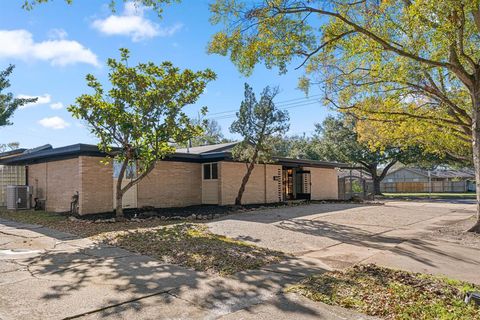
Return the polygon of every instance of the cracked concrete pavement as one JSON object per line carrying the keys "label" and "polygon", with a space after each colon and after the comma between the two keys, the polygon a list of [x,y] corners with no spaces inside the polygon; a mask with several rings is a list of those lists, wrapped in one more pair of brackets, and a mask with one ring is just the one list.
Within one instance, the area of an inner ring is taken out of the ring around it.
{"label": "cracked concrete pavement", "polygon": [[473,206],[466,204],[444,204],[409,202],[389,202],[383,206],[340,204],[324,204],[264,210],[227,216],[222,219],[207,223],[212,231],[259,245],[292,253],[294,258],[256,270],[241,272],[230,277],[220,277],[160,262],[151,258],[39,226],[0,220],[0,319],[267,319],[367,319],[368,317],[348,310],[310,301],[300,296],[283,292],[284,287],[310,274],[338,268],[343,268],[359,262],[371,262],[409,270],[445,274],[460,279],[480,283],[479,274],[474,270],[480,263],[479,250],[436,239],[424,240],[422,235],[442,226],[467,218],[473,214]]}

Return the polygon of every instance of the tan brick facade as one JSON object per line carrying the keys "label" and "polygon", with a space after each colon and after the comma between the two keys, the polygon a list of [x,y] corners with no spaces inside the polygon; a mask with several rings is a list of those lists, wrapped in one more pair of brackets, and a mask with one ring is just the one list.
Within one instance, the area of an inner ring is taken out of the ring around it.
{"label": "tan brick facade", "polygon": [[72,196],[78,191],[80,191],[79,178],[79,158],[65,160],[53,161],[45,163],[30,165],[28,171],[28,184],[34,187],[33,196],[46,200],[46,211],[65,212],[70,210],[70,204],[72,200]]}
{"label": "tan brick facade", "polygon": [[[160,207],[177,207],[203,204],[212,204],[229,205],[234,204],[242,179],[247,169],[244,163],[225,161],[218,162],[218,180],[202,180],[202,164],[189,162],[159,161],[153,171],[137,185],[136,202],[139,208],[147,206]],[[46,200],[46,209],[50,211],[62,212],[70,210],[71,199],[75,192],[79,191],[79,215],[113,211],[114,182],[112,164],[105,165],[100,162],[103,158],[99,157],[81,156],[76,158],[30,165],[28,172],[28,184],[34,187],[33,196]],[[283,202],[282,177],[282,166],[271,164],[257,164],[248,182],[243,196],[242,203],[247,204]],[[315,200],[338,199],[337,174],[335,169],[311,168],[302,168],[311,172],[311,198]]]}
{"label": "tan brick facade", "polygon": [[[277,165],[267,165],[259,164],[254,167],[242,198],[242,203],[247,204],[279,202],[281,195],[281,187],[279,191],[279,182],[281,184],[281,175],[274,180],[274,176],[278,176],[279,170],[281,174],[281,166]],[[219,174],[220,196],[219,204],[224,205],[230,205],[235,203],[235,199],[238,193],[239,187],[247,169],[245,163],[231,162],[223,161],[219,163]]]}
{"label": "tan brick facade", "polygon": [[181,206],[198,205],[202,203],[201,184],[202,186],[201,173],[201,164],[197,163],[166,161],[159,161],[154,169],[149,175],[139,182],[137,191],[138,197],[138,207],[148,206],[159,207],[174,207]]}
{"label": "tan brick facade", "polygon": [[79,159],[80,184],[79,196],[79,214],[83,215],[87,214],[112,211],[113,207],[113,173],[112,164],[105,165],[100,161],[104,159],[100,157],[94,157],[80,156]]}
{"label": "tan brick facade", "polygon": [[311,173],[311,200],[331,200],[338,199],[338,180],[337,171],[333,168],[304,168],[305,170],[309,170]]}

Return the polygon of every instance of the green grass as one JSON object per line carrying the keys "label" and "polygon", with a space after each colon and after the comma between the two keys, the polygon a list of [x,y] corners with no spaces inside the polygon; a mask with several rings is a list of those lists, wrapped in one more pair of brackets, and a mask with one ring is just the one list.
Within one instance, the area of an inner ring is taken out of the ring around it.
{"label": "green grass", "polygon": [[64,221],[68,219],[66,216],[55,213],[42,211],[24,210],[15,211],[13,210],[8,210],[0,209],[0,218],[28,224],[39,224],[47,226],[53,226],[58,223]]}
{"label": "green grass", "polygon": [[429,197],[433,199],[475,199],[476,195],[475,193],[419,193],[384,193],[383,196],[387,198],[429,198]]}
{"label": "green grass", "polygon": [[299,293],[312,300],[353,309],[366,314],[387,319],[443,319],[476,320],[480,319],[480,308],[472,304],[466,305],[463,300],[466,291],[480,291],[480,287],[464,282],[429,275],[389,269],[371,265],[358,265],[343,271],[335,271],[309,277],[297,284],[287,288],[287,291]]}
{"label": "green grass", "polygon": [[198,271],[204,271],[224,275],[228,275],[250,269],[257,269],[267,264],[279,262],[286,257],[283,253],[262,248],[247,243],[211,233],[204,224],[181,223],[168,227],[132,231],[107,235],[103,240],[108,243],[135,252],[153,257],[165,262],[192,268]]}

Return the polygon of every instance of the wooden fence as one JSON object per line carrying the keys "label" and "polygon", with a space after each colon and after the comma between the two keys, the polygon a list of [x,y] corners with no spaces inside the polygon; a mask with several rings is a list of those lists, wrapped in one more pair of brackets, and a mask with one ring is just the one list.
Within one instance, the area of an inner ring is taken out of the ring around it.
{"label": "wooden fence", "polygon": [[431,183],[427,182],[389,182],[381,183],[381,191],[385,193],[426,193],[430,192],[437,193],[443,193],[447,192],[454,193],[468,192],[467,181],[432,181]]}

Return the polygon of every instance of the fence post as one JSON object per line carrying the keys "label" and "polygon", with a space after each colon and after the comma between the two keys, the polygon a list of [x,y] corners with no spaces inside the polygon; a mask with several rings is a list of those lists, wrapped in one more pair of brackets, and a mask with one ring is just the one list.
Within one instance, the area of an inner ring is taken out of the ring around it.
{"label": "fence post", "polygon": [[431,198],[432,189],[432,185],[431,172],[432,171],[428,170],[428,174],[429,186],[429,198]]}

